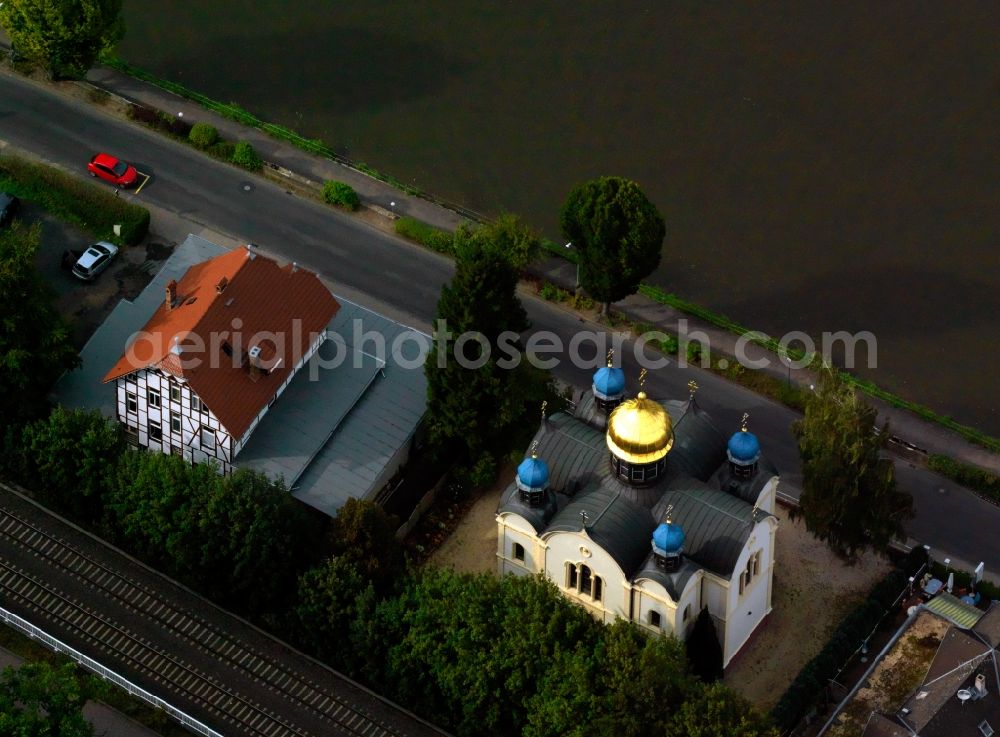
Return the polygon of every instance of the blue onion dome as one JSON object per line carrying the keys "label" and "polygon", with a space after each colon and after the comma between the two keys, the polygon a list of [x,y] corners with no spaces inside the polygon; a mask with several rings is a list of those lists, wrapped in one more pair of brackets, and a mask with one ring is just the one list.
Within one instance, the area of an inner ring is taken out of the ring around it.
{"label": "blue onion dome", "polygon": [[609,398],[616,398],[620,396],[624,393],[625,385],[625,376],[622,369],[611,366],[609,362],[609,365],[601,368],[596,371],[593,377],[593,388],[596,395],[602,399]]}
{"label": "blue onion dome", "polygon": [[664,554],[677,553],[683,546],[685,539],[685,534],[680,526],[668,521],[659,524],[653,533],[652,541],[653,549]]}
{"label": "blue onion dome", "polygon": [[524,459],[519,465],[517,469],[517,475],[518,485],[523,488],[529,490],[540,490],[545,488],[548,483],[549,477],[549,468],[545,461],[537,457],[536,453],[532,453],[532,455]]}
{"label": "blue onion dome", "polygon": [[728,442],[728,457],[731,462],[741,465],[746,465],[754,463],[760,458],[760,445],[757,437],[744,427],[739,431],[733,434]]}

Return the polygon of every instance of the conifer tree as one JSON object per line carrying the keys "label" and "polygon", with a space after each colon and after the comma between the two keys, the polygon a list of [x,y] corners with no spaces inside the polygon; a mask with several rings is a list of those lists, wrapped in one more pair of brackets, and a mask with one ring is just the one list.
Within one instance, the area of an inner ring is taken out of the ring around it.
{"label": "conifer tree", "polygon": [[[519,373],[500,361],[521,350],[517,334],[528,328],[527,316],[516,294],[518,275],[505,254],[478,239],[469,239],[459,244],[455,274],[450,283],[444,286],[438,304],[434,343],[425,365],[428,388],[428,417],[430,442],[436,447],[457,449],[467,460],[475,460],[482,452],[490,450],[521,413],[520,394],[514,389]],[[504,333],[506,340],[502,346],[499,340]]]}
{"label": "conifer tree", "polygon": [[701,611],[692,629],[685,642],[686,650],[692,673],[697,676],[705,683],[710,683],[721,679],[723,675],[723,653],[714,624],[706,606]]}

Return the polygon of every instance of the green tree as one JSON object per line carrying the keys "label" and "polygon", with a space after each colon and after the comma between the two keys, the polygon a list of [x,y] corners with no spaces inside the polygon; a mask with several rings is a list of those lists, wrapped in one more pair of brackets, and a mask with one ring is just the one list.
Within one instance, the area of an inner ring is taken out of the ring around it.
{"label": "green tree", "polygon": [[683,702],[691,685],[683,645],[674,637],[650,637],[625,620],[618,620],[604,631],[604,651],[599,665],[600,675],[596,691],[602,698],[602,714],[599,718],[603,733],[624,737],[635,737],[648,733],[661,734],[665,729],[672,711]]}
{"label": "green tree", "polygon": [[92,726],[83,718],[82,709],[88,698],[87,690],[78,678],[73,663],[68,663],[55,667],[43,662],[24,664],[17,668],[7,667],[0,676],[0,734],[21,737],[90,737],[93,733]]}
{"label": "green tree", "polygon": [[107,534],[119,544],[150,563],[226,605],[258,615],[272,612],[293,594],[297,575],[314,561],[321,539],[321,522],[292,498],[283,484],[272,482],[261,474],[241,469],[228,477],[220,476],[213,464],[190,464],[176,456],[153,453],[129,452],[123,456],[110,477],[106,508]]}
{"label": "green tree", "polygon": [[540,236],[517,216],[509,213],[502,213],[495,220],[475,226],[464,224],[457,229],[455,235],[456,247],[461,248],[462,244],[472,241],[478,242],[482,247],[494,249],[503,254],[515,269],[520,270],[526,267],[540,255],[542,246]]}
{"label": "green tree", "polygon": [[702,610],[685,642],[686,650],[692,673],[708,684],[722,679],[723,674],[723,653],[713,621],[706,606]]}
{"label": "green tree", "polygon": [[299,577],[297,603],[294,610],[292,630],[295,637],[310,654],[321,659],[337,669],[352,675],[357,672],[362,660],[357,654],[360,648],[355,632],[360,622],[370,619],[373,610],[375,593],[371,583],[360,573],[355,565],[343,558],[335,557],[308,570]]}
{"label": "green tree", "polygon": [[79,358],[71,343],[68,326],[55,309],[53,295],[48,285],[37,270],[36,261],[40,232],[38,225],[28,228],[15,221],[10,228],[0,231],[0,427],[6,428],[23,424],[41,415],[45,408],[45,396],[53,381],[64,371],[79,365]]}
{"label": "green tree", "polygon": [[602,303],[602,314],[607,316],[610,304],[636,292],[642,280],[659,266],[665,231],[664,219],[635,182],[617,177],[604,177],[578,185],[571,191],[560,212],[560,223],[564,236],[571,241],[578,254],[581,286],[593,297]]}
{"label": "green tree", "polygon": [[38,491],[45,503],[64,514],[86,523],[93,523],[99,520],[103,507],[103,496],[107,486],[106,475],[125,451],[126,444],[120,424],[106,419],[97,411],[68,410],[57,406],[45,420],[39,420],[26,427],[23,434],[22,445],[26,468],[24,482]]}
{"label": "green tree", "polygon": [[212,597],[236,608],[257,613],[274,610],[294,594],[296,575],[318,559],[315,553],[320,547],[322,524],[320,519],[293,497],[283,483],[272,481],[259,472],[239,468],[234,473],[207,487],[200,504],[184,520],[185,524],[198,525],[202,556],[196,574]]}
{"label": "green tree", "polygon": [[779,737],[779,732],[767,723],[748,701],[720,683],[697,686],[671,714],[669,724],[663,733],[667,737],[717,737],[722,734],[728,737]]}
{"label": "green tree", "polygon": [[523,737],[588,737],[596,732],[599,699],[590,685],[596,682],[599,661],[603,653],[603,647],[592,647],[590,642],[579,642],[571,649],[556,649],[541,678],[526,704],[527,711]]}
{"label": "green tree", "polygon": [[[575,650],[578,642],[591,643],[599,641],[601,627],[585,610],[570,603],[546,579],[459,575],[447,569],[425,569],[419,578],[410,579],[401,595],[378,604],[365,647],[369,658],[366,676],[413,709],[455,730],[458,735],[520,734],[526,724],[527,710],[557,653]],[[577,683],[578,689],[587,690],[587,683]]]}
{"label": "green tree", "polygon": [[44,66],[52,78],[84,76],[103,51],[111,49],[124,35],[124,22],[122,16],[122,0],[7,0],[0,8],[0,22],[19,54]]}
{"label": "green tree", "polygon": [[[518,275],[506,256],[476,239],[464,241],[458,252],[455,275],[450,283],[444,286],[438,303],[434,345],[425,365],[428,387],[428,421],[430,442],[438,449],[458,450],[461,461],[478,459],[483,453],[492,451],[511,426],[519,420],[523,411],[515,390],[518,373],[498,362],[512,354],[521,354],[518,333],[528,328],[527,316],[516,294]],[[468,340],[456,349],[458,338],[478,333],[482,340]],[[500,345],[501,335],[509,339]]]}
{"label": "green tree", "polygon": [[[105,520],[108,537],[150,564],[199,588],[204,582],[202,575],[203,546],[212,546],[217,541],[207,540],[200,530],[206,500],[217,494],[223,480],[211,464],[190,465],[180,457],[158,453],[126,452],[109,475]],[[215,571],[211,575],[222,578],[222,572]]]}
{"label": "green tree", "polygon": [[364,580],[371,582],[378,592],[388,591],[405,569],[405,558],[402,546],[395,536],[399,523],[398,519],[386,513],[381,506],[373,502],[350,498],[338,511],[336,516],[330,523],[329,543],[334,555],[355,567]]}
{"label": "green tree", "polygon": [[832,550],[849,561],[855,560],[858,552],[868,548],[884,552],[890,543],[904,534],[903,523],[914,515],[910,493],[897,488],[892,460],[884,456],[884,449],[890,435],[887,423],[877,428],[877,411],[861,399],[853,388],[842,381],[830,368],[821,373],[818,389],[808,400],[804,418],[794,426],[802,461],[803,479],[799,513],[804,519],[808,530],[827,543]]}

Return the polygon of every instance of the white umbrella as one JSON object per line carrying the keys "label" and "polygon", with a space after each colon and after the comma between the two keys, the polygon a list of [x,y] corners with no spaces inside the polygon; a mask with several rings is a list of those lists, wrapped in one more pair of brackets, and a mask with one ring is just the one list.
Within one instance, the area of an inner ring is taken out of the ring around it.
{"label": "white umbrella", "polygon": [[949,594],[952,592],[954,581],[954,572],[950,572],[948,578],[946,587]]}

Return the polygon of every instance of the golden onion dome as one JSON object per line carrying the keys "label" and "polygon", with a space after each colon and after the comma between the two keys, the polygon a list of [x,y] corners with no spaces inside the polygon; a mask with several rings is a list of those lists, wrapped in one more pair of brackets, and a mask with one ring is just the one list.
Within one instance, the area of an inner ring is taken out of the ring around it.
{"label": "golden onion dome", "polygon": [[671,419],[663,406],[655,401],[648,399],[644,392],[639,392],[635,399],[626,400],[616,407],[609,416],[606,440],[609,450],[620,459],[631,463],[642,464],[655,462],[667,455],[674,442]]}

